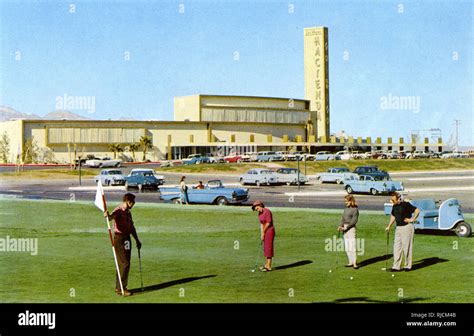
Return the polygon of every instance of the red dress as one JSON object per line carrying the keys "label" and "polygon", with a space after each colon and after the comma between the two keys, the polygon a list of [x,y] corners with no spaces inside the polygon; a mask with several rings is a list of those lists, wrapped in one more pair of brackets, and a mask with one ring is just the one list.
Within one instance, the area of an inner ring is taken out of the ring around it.
{"label": "red dress", "polygon": [[275,234],[275,229],[273,223],[272,214],[270,210],[266,208],[264,208],[262,213],[258,215],[258,217],[263,229],[263,225],[267,223],[271,223],[270,224],[265,234],[264,239],[264,253],[265,257],[269,258],[274,256],[274,252],[273,245]]}

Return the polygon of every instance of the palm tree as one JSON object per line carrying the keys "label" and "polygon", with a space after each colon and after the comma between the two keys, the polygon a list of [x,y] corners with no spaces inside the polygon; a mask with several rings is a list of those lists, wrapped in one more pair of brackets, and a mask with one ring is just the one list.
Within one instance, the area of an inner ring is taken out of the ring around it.
{"label": "palm tree", "polygon": [[108,145],[108,147],[109,151],[113,152],[114,156],[114,160],[116,157],[116,153],[117,151],[116,144],[111,143],[111,144]]}
{"label": "palm tree", "polygon": [[116,150],[118,154],[119,153],[124,152],[125,150],[126,145],[122,144],[117,144]]}
{"label": "palm tree", "polygon": [[153,146],[152,139],[148,136],[145,135],[140,138],[140,146],[142,147],[143,151],[143,159],[141,160],[145,161],[146,159],[146,155],[148,150],[153,148]]}
{"label": "palm tree", "polygon": [[122,144],[115,144],[113,143],[108,145],[109,150],[113,152],[114,156],[114,159],[116,159],[118,151],[119,152],[123,152],[124,150],[124,148]]}
{"label": "palm tree", "polygon": [[133,143],[129,145],[128,144],[128,149],[131,153],[132,151],[132,156],[134,161],[136,161],[135,152],[140,149],[140,143]]}

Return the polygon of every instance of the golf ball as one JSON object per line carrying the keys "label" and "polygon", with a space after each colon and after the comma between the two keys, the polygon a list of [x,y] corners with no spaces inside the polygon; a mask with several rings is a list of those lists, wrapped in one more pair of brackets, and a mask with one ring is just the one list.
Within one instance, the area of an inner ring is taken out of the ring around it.
{"label": "golf ball", "polygon": [[332,273],[332,270],[329,270],[329,273]]}
{"label": "golf ball", "polygon": [[350,277],[350,280],[353,280],[353,277]]}
{"label": "golf ball", "polygon": [[255,270],[251,270],[251,272],[255,272]]}
{"label": "golf ball", "polygon": [[392,277],[395,277],[394,273],[393,275],[392,273]]}

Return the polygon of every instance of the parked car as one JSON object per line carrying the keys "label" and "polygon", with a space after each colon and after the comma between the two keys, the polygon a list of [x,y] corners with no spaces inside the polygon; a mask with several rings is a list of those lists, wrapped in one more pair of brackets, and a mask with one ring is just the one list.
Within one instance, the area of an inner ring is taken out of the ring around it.
{"label": "parked car", "polygon": [[131,170],[129,176],[131,175],[146,174],[153,174],[156,179],[158,180],[160,185],[164,184],[165,177],[162,175],[157,174],[155,170],[146,168],[136,168]]}
{"label": "parked car", "polygon": [[288,161],[294,161],[298,158],[297,157],[294,153],[290,153],[286,151],[278,151],[277,150],[276,155],[283,157],[283,160]]}
{"label": "parked car", "polygon": [[431,153],[426,151],[414,151],[412,157],[415,158],[431,158]]}
{"label": "parked car", "polygon": [[224,163],[226,162],[224,158],[225,157],[222,157],[216,156],[211,153],[209,153],[205,156],[209,159],[209,163]]}
{"label": "parked car", "polygon": [[260,162],[265,162],[280,161],[284,161],[284,160],[283,156],[277,154],[276,152],[272,151],[264,151],[262,152],[258,152],[257,157],[257,161]]}
{"label": "parked car", "polygon": [[341,158],[332,153],[327,151],[320,151],[315,154],[315,161],[321,161],[334,160],[338,160]]}
{"label": "parked car", "polygon": [[257,153],[255,152],[245,152],[245,153],[241,155],[241,158],[242,162],[253,162],[257,161]]}
{"label": "parked car", "polygon": [[96,183],[100,181],[102,185],[107,185],[105,186],[114,185],[124,185],[125,183],[125,178],[122,171],[117,169],[104,169],[98,174],[100,175],[95,176],[94,179]]}
{"label": "parked car", "polygon": [[363,160],[371,158],[370,157],[370,152],[366,152],[352,151],[351,154],[353,159],[359,160]]}
{"label": "parked car", "polygon": [[162,160],[164,161],[160,161],[160,168],[169,167],[173,167],[174,165],[173,161],[167,160]]}
{"label": "parked car", "polygon": [[224,157],[225,162],[230,163],[241,163],[242,161],[242,156],[239,154],[232,154]]}
{"label": "parked car", "polygon": [[315,154],[306,153],[304,155],[303,153],[303,157],[307,160],[305,161],[315,161]]}
{"label": "parked car", "polygon": [[293,168],[281,168],[276,170],[276,174],[279,183],[284,183],[288,185],[294,184],[298,184],[298,175],[299,177],[299,182],[300,184],[304,184],[308,182],[309,180],[306,176],[297,169]]}
{"label": "parked car", "polygon": [[388,177],[379,176],[359,175],[354,175],[347,176],[343,181],[346,190],[348,194],[357,193],[369,193],[373,195],[384,194],[391,193],[397,191],[403,191],[404,189],[402,182],[393,181]]}
{"label": "parked car", "polygon": [[445,151],[441,152],[440,158],[445,159],[454,157],[453,156],[453,152],[451,151]]}
{"label": "parked car", "polygon": [[155,177],[158,181],[159,185],[163,185],[165,182],[165,177],[163,175],[159,175],[156,171],[152,170]]}
{"label": "parked car", "polygon": [[384,154],[387,159],[399,159],[400,157],[400,153],[398,151],[394,150],[387,150]]}
{"label": "parked car", "polygon": [[378,166],[359,166],[354,169],[353,173],[360,175],[367,175],[377,177],[390,177],[388,173],[385,171],[379,170]]}
{"label": "parked car", "polygon": [[77,159],[75,159],[75,165],[79,165],[80,164],[81,166],[85,165],[86,161],[88,160],[99,159],[95,157],[96,156],[92,154],[88,154],[86,157],[82,157]]}
{"label": "parked car", "polygon": [[330,168],[325,172],[317,175],[317,179],[322,183],[333,183],[342,184],[344,179],[346,175],[351,174],[352,174],[348,168],[344,167],[337,167],[333,168]]}
{"label": "parked car", "polygon": [[469,158],[469,154],[464,152],[458,151],[452,151],[454,152],[449,152],[448,154],[444,154],[443,153],[442,158]]}
{"label": "parked car", "polygon": [[350,160],[352,157],[351,153],[348,151],[340,151],[335,154],[335,155],[340,157],[341,160]]}
{"label": "parked car", "polygon": [[148,189],[157,190],[159,186],[164,183],[164,178],[159,179],[159,174],[157,178],[155,171],[152,169],[132,169],[129,175],[125,177],[125,187],[127,191],[131,188],[137,188],[140,190],[144,189]]}
{"label": "parked car", "polygon": [[182,160],[183,164],[187,164],[187,165],[191,164],[195,164],[210,163],[210,162],[209,158],[201,154],[192,154],[187,157],[187,158]]}
{"label": "parked car", "polygon": [[295,160],[304,161],[304,160],[309,161],[314,161],[315,157],[315,155],[300,151],[296,151],[298,152],[294,152],[293,155],[295,156]]}
{"label": "parked car", "polygon": [[239,180],[242,185],[249,184],[254,184],[258,185],[265,184],[269,185],[278,183],[278,178],[276,174],[272,171],[267,169],[258,168],[250,170],[246,173],[240,176]]}
{"label": "parked car", "polygon": [[121,161],[119,160],[115,160],[109,157],[106,157],[102,158],[98,158],[87,160],[86,161],[84,165],[93,168],[98,168],[115,167],[117,168],[121,166]]}
{"label": "parked car", "polygon": [[433,158],[441,158],[441,152],[437,152],[430,150],[429,153],[430,153],[430,157]]}
{"label": "parked car", "polygon": [[407,153],[406,156],[407,159],[427,158],[430,158],[431,156],[429,152],[426,152],[422,150],[415,150],[415,151]]}
{"label": "parked car", "polygon": [[408,152],[404,150],[400,150],[399,153],[399,159],[406,159]]}
{"label": "parked car", "polygon": [[[451,230],[455,232],[458,237],[467,237],[471,236],[472,230],[470,224],[465,221],[460,205],[457,199],[452,198],[444,201],[436,201],[433,199],[410,200],[409,202],[420,210],[420,214],[414,224],[415,231],[428,229],[433,230]],[[393,205],[390,203],[384,203],[384,211],[386,215],[390,215],[392,210]]]}
{"label": "parked car", "polygon": [[372,151],[370,154],[370,159],[386,159],[387,157],[384,152],[385,151],[379,150],[375,151]]}
{"label": "parked car", "polygon": [[[245,202],[249,199],[249,190],[242,188],[234,188],[224,187],[221,180],[210,180],[203,189],[189,188],[187,192],[189,203],[202,204],[215,204],[219,205],[238,204]],[[168,188],[162,187],[160,189],[160,198],[166,201],[171,201],[177,203],[181,203],[181,191],[179,187]]]}

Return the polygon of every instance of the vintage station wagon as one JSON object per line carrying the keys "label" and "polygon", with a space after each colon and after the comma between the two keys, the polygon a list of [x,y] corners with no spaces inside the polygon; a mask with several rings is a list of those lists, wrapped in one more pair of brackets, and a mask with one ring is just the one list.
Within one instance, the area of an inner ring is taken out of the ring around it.
{"label": "vintage station wagon", "polygon": [[403,191],[404,189],[402,182],[392,181],[389,177],[375,176],[363,175],[357,176],[356,174],[352,174],[342,181],[348,194],[357,193],[369,193],[373,195],[386,194],[397,191]]}

